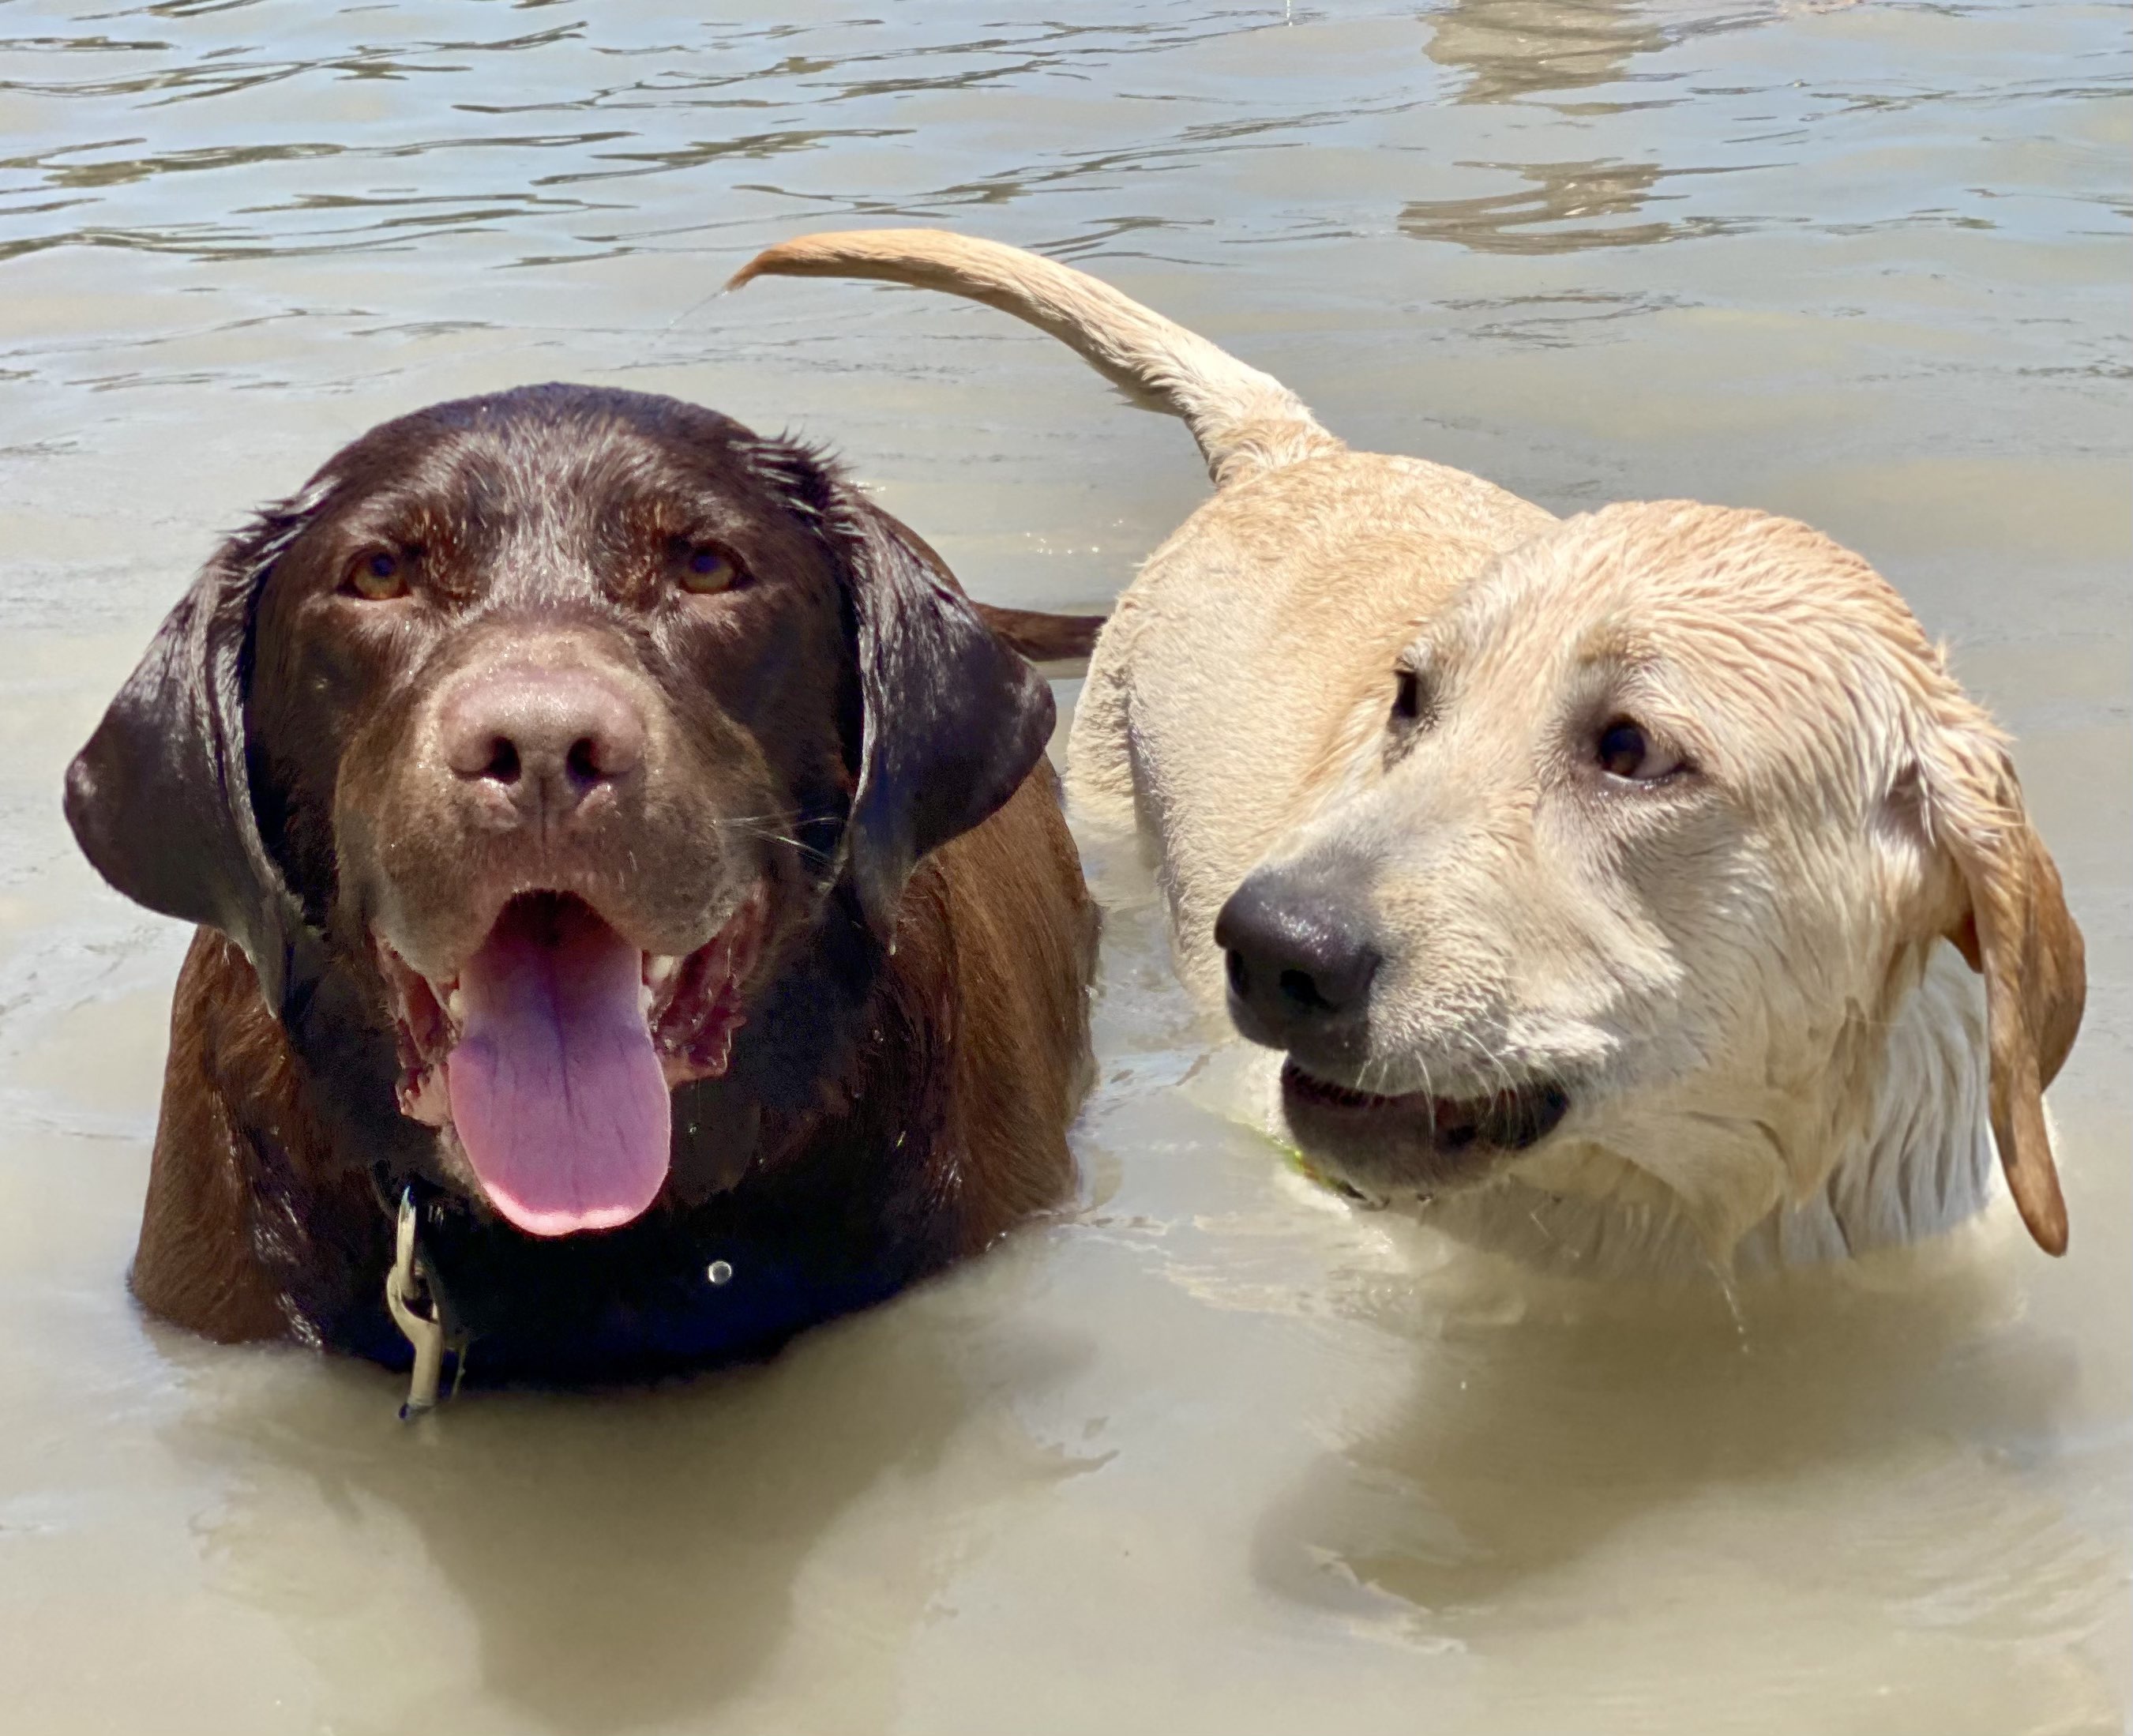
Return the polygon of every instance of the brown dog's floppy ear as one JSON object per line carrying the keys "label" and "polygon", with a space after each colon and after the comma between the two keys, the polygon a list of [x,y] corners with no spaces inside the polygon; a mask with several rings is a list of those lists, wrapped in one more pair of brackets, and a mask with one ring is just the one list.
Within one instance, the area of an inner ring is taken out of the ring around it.
{"label": "brown dog's floppy ear", "polygon": [[156,912],[219,928],[238,942],[254,968],[270,1006],[283,1013],[288,997],[315,977],[319,942],[262,843],[253,806],[247,770],[244,713],[249,628],[255,598],[275,560],[305,524],[308,506],[300,499],[269,510],[216,552],[172,610],[65,777],[65,809],[70,827],[89,861],[117,890]]}
{"label": "brown dog's floppy ear", "polygon": [[1984,980],[1987,1002],[1991,1121],[2010,1189],[2032,1237],[2049,1253],[2062,1254],[2068,1244],[2068,1216],[2050,1146],[2042,1097],[2071,1049],[2082,1015],[2086,986],[2083,940],[2065,904],[2058,872],[2028,817],[2016,776],[2001,740],[1981,716],[1943,731],[1924,759],[1929,823],[1961,877],[1966,907],[1947,935]]}
{"label": "brown dog's floppy ear", "polygon": [[923,557],[914,537],[845,484],[833,480],[821,528],[841,558],[855,625],[863,709],[861,762],[848,831],[849,872],[867,918],[878,933],[890,933],[904,885],[920,857],[980,823],[1006,802],[1042,757],[1053,728],[1055,709],[1048,684],[981,621],[955,583]]}

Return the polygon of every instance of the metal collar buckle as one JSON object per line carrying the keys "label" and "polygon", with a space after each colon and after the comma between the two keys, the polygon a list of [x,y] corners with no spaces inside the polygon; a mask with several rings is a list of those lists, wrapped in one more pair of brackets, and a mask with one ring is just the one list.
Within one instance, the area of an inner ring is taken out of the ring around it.
{"label": "metal collar buckle", "polygon": [[414,1349],[408,1397],[398,1412],[402,1421],[412,1421],[435,1410],[438,1404],[444,1358],[448,1352],[455,1360],[451,1394],[455,1396],[465,1372],[469,1334],[449,1328],[443,1296],[418,1243],[419,1211],[412,1185],[402,1189],[397,1210],[394,1261],[384,1280],[385,1300],[392,1319]]}

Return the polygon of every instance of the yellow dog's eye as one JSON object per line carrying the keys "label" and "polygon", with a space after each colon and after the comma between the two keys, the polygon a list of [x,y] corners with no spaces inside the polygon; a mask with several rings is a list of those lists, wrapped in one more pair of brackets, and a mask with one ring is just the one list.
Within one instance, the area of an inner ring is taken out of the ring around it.
{"label": "yellow dog's eye", "polygon": [[1629,718],[1618,718],[1607,724],[1599,734],[1595,750],[1597,764],[1606,774],[1628,782],[1655,783],[1685,769],[1684,757],[1652,741],[1643,726]]}
{"label": "yellow dog's eye", "polygon": [[680,583],[684,591],[697,596],[715,595],[730,590],[741,582],[743,576],[736,562],[722,551],[710,545],[678,541],[673,552]]}
{"label": "yellow dog's eye", "polygon": [[407,571],[412,556],[378,548],[359,555],[350,565],[342,588],[367,600],[383,601],[402,597],[408,594]]}
{"label": "yellow dog's eye", "polygon": [[1392,710],[1392,719],[1395,727],[1414,725],[1423,721],[1425,707],[1422,681],[1418,672],[1408,668],[1396,670],[1396,688]]}
{"label": "yellow dog's eye", "polygon": [[1437,697],[1432,678],[1423,668],[1402,665],[1394,669],[1394,691],[1386,726],[1389,735],[1388,753],[1400,754],[1437,723]]}

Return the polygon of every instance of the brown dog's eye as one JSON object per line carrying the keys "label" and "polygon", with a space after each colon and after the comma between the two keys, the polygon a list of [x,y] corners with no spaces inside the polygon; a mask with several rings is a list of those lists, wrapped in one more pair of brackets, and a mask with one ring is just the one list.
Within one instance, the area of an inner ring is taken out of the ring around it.
{"label": "brown dog's eye", "polygon": [[741,581],[742,574],[736,563],[722,551],[708,545],[677,542],[674,552],[681,586],[693,595],[712,596],[730,590]]}
{"label": "brown dog's eye", "polygon": [[1644,727],[1630,719],[1616,719],[1606,726],[1598,736],[1595,755],[1599,767],[1610,776],[1628,781],[1644,783],[1657,782],[1683,769],[1685,763],[1682,756],[1652,744]]}
{"label": "brown dog's eye", "polygon": [[390,551],[375,550],[358,557],[349,569],[343,588],[368,600],[391,600],[407,595],[407,557]]}

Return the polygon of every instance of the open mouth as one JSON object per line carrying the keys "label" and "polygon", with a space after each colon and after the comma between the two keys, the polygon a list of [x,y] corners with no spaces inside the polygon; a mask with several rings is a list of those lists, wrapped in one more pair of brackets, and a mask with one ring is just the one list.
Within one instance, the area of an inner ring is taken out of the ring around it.
{"label": "open mouth", "polygon": [[482,943],[449,980],[424,978],[381,939],[378,948],[392,997],[401,1073],[397,1092],[402,1113],[455,1137],[488,1199],[508,1222],[533,1235],[551,1237],[618,1227],[643,1214],[663,1187],[671,1160],[671,1088],[725,1073],[741,1018],[741,989],[760,948],[768,899],[758,885],[710,942],[683,957],[654,956],[636,948],[581,898],[553,892],[524,892],[505,903]]}
{"label": "open mouth", "polygon": [[1554,1131],[1570,1108],[1570,1094],[1559,1081],[1541,1080],[1521,1083],[1485,1096],[1461,1098],[1417,1093],[1394,1096],[1378,1095],[1331,1083],[1303,1071],[1292,1058],[1282,1068],[1283,1102],[1300,1135],[1324,1131],[1343,1145],[1378,1139],[1411,1151],[1418,1149],[1437,1158],[1481,1157],[1526,1150]]}

